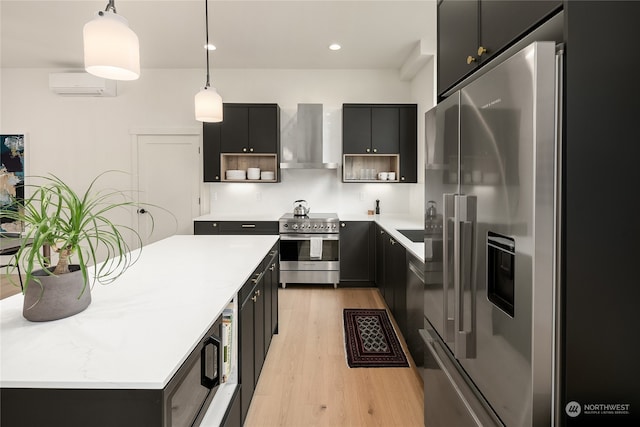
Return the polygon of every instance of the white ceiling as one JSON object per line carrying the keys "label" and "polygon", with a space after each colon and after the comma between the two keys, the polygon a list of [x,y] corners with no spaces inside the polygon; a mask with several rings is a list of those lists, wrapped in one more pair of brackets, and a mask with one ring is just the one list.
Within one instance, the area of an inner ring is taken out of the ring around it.
{"label": "white ceiling", "polygon": [[[422,39],[422,50],[432,54],[435,43],[435,0],[391,1],[302,0],[277,1],[209,0],[210,40],[219,48],[211,54],[211,68],[253,68],[400,69]],[[0,0],[0,58],[2,68],[83,68],[82,27],[99,10],[104,10],[108,1],[79,0],[71,1],[43,0]],[[204,0],[115,0],[117,13],[125,17],[140,39],[141,68],[205,68],[206,55],[203,46],[205,38]],[[327,48],[333,41],[343,45],[342,50],[334,52]]]}

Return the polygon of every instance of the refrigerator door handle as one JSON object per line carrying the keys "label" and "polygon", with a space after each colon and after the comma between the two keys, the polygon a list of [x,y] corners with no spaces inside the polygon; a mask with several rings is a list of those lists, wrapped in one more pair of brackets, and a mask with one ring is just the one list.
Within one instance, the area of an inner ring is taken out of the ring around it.
{"label": "refrigerator door handle", "polygon": [[[454,250],[454,274],[455,316],[455,354],[457,358],[475,358],[476,348],[476,320],[475,311],[476,287],[475,283],[476,261],[476,234],[477,212],[477,200],[476,196],[455,195]],[[465,304],[465,299],[468,299],[468,304]]]}
{"label": "refrigerator door handle", "polygon": [[451,272],[449,266],[449,254],[451,242],[450,235],[451,231],[450,228],[451,224],[455,224],[455,194],[443,194],[443,232],[442,243],[443,259],[442,263],[443,267],[443,316],[444,340],[447,342],[454,342],[455,338],[455,321],[453,316],[449,312],[449,288]]}

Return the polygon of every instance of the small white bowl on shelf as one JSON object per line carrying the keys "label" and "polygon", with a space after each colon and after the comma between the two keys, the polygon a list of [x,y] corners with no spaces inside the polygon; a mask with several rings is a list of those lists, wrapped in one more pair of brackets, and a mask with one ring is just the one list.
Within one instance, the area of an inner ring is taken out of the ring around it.
{"label": "small white bowl on shelf", "polygon": [[245,180],[246,178],[246,171],[244,170],[227,170],[226,173],[226,179],[231,180]]}
{"label": "small white bowl on shelf", "polygon": [[262,171],[260,175],[260,178],[263,180],[274,180],[275,178],[275,172],[273,171]]}

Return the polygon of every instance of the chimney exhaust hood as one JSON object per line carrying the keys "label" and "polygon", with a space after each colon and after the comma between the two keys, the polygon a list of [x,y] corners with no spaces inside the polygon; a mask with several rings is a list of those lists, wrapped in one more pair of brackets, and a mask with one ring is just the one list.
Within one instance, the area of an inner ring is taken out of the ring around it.
{"label": "chimney exhaust hood", "polygon": [[281,169],[338,169],[338,163],[324,162],[323,127],[323,104],[298,104],[296,114],[289,120],[282,124],[281,143],[281,152],[282,160],[280,164]]}

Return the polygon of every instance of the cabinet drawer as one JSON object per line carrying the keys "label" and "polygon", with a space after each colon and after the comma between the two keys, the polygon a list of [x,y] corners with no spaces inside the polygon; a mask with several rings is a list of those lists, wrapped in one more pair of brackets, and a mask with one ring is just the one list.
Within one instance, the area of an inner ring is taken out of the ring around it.
{"label": "cabinet drawer", "polygon": [[219,221],[194,221],[194,235],[215,235],[219,234]]}
{"label": "cabinet drawer", "polygon": [[220,234],[250,234],[271,235],[275,235],[279,234],[278,225],[278,221],[220,221],[218,226]]}

